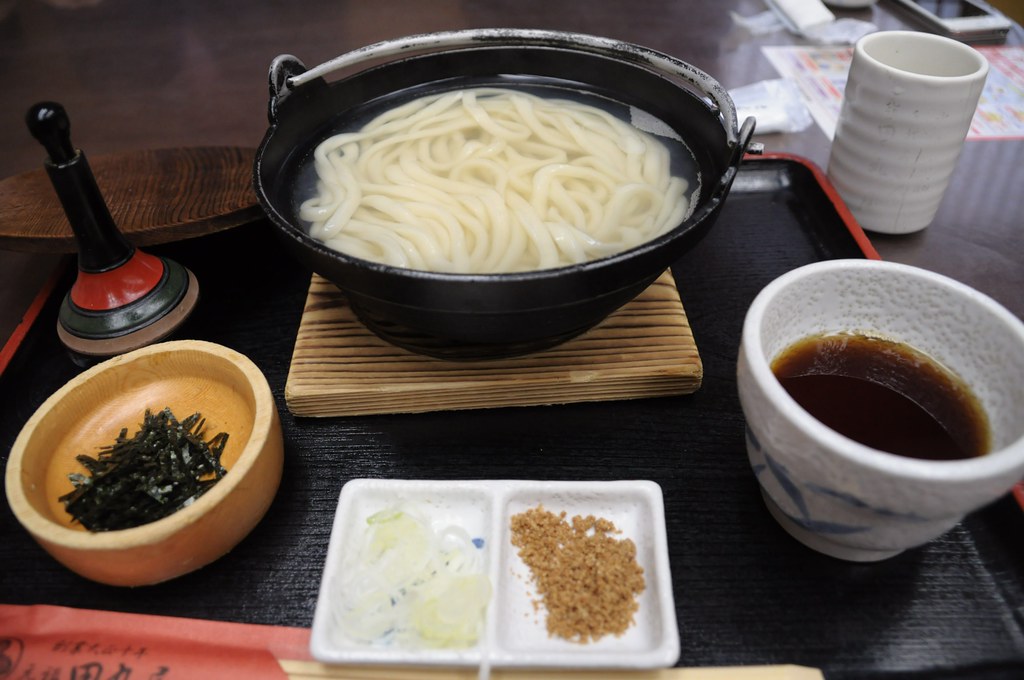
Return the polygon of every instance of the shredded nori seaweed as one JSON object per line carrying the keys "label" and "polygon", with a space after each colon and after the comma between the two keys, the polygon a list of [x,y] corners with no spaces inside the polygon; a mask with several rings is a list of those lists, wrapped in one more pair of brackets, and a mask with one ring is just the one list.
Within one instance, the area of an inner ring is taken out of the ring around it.
{"label": "shredded nori seaweed", "polygon": [[168,407],[155,414],[147,409],[138,432],[129,439],[128,428],[122,429],[114,444],[102,447],[96,459],[84,454],[76,457],[89,474],[72,473],[68,475],[75,489],[59,498],[68,513],[90,531],[105,531],[131,528],[161,519],[192,503],[227,473],[219,461],[229,435],[223,432],[204,442],[206,420],[197,412],[179,422]]}

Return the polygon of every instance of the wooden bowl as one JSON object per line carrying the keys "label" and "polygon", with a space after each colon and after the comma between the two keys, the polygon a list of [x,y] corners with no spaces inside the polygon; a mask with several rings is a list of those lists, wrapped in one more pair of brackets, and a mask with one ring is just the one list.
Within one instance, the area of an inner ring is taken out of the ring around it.
{"label": "wooden bowl", "polygon": [[[134,586],[158,583],[198,569],[228,552],[252,530],[268,509],[279,485],[283,464],[283,440],[278,412],[265,376],[245,355],[212,343],[187,340],[157,344],[116,357],[79,374],[47,399],[26,423],[12,447],[6,470],[6,493],[14,515],[44,549],[70,569],[87,578],[111,585]],[[169,407],[180,420],[198,410],[206,419],[207,438],[222,431],[230,435],[220,460],[228,473],[194,503],[154,522],[123,530],[91,532],[74,522],[58,498],[73,488],[67,474],[85,471],[75,457],[81,453],[95,457],[100,447],[113,443],[123,427],[134,435],[147,408],[155,412]]]}

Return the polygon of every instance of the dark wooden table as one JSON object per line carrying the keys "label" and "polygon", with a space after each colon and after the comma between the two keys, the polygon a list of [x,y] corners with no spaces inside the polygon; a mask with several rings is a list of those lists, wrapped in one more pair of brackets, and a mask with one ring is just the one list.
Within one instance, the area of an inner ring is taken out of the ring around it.
{"label": "dark wooden table", "polygon": [[[341,483],[355,476],[467,478],[655,479],[665,491],[684,665],[799,663],[822,667],[834,678],[879,672],[909,677],[1024,677],[1024,513],[1008,498],[973,516],[940,541],[877,565],[849,565],[813,554],[785,535],[765,512],[746,462],[733,374],[741,313],[762,284],[813,254],[779,252],[779,243],[723,232],[675,267],[706,368],[704,387],[691,397],[557,407],[309,420],[292,418],[283,407],[283,387],[308,275],[292,263],[277,261],[264,225],[255,224],[243,235],[227,232],[199,245],[206,249],[251,247],[255,259],[229,258],[212,280],[224,287],[194,324],[204,338],[248,350],[267,375],[282,408],[289,455],[284,482],[269,518],[229,558],[168,585],[132,591],[95,586],[64,571],[27,538],[4,503],[0,513],[0,602],[44,603],[302,626],[310,625],[332,515]],[[220,145],[256,147],[266,127],[267,69],[274,56],[291,52],[310,66],[372,41],[420,32],[470,27],[514,26],[587,32],[640,43],[690,61],[730,88],[777,76],[760,47],[801,42],[785,32],[754,38],[734,25],[729,11],[749,16],[764,9],[758,0],[679,2],[644,0],[553,3],[549,0],[420,2],[311,0],[300,3],[222,1],[202,3],[106,0],[72,8],[38,0],[21,0],[0,21],[0,178],[40,167],[44,154],[22,122],[27,106],[44,98],[62,102],[72,116],[73,138],[90,156],[136,149]],[[1024,141],[968,142],[936,222],[915,236],[871,238],[883,258],[926,267],[970,283],[1024,317],[1024,172],[1020,170]],[[0,453],[4,460],[20,425],[44,398],[78,370],[64,357],[48,329],[36,330],[31,366],[14,366],[16,378],[0,382]],[[52,256],[0,253],[0,335],[7,335],[52,265]],[[801,133],[758,136],[769,151],[797,154],[825,166],[829,140],[814,125]],[[841,13],[892,28],[905,25],[884,0],[873,9]],[[187,243],[165,249],[205,272],[214,266]],[[257,267],[277,272],[253,281]],[[1024,43],[1019,26],[1009,42]]]}
{"label": "dark wooden table", "polygon": [[[596,0],[584,3],[554,3],[541,0],[478,2],[447,0],[425,3],[395,0],[364,2],[307,1],[295,9],[273,2],[229,0],[213,3],[106,1],[80,2],[81,8],[57,8],[74,2],[18,0],[0,22],[0,72],[4,85],[0,101],[0,178],[40,167],[43,151],[26,131],[22,117],[30,104],[47,98],[63,102],[73,119],[73,138],[92,157],[116,151],[186,146],[224,145],[256,147],[266,126],[266,71],[274,56],[291,52],[311,66],[367,43],[414,33],[467,27],[512,26],[572,30],[632,41],[675,55],[705,70],[729,89],[778,75],[761,53],[761,46],[800,42],[785,32],[754,38],[734,25],[729,11],[749,16],[765,9],[760,0],[732,0],[693,2]],[[876,236],[873,240],[883,258],[923,266],[960,279],[995,297],[1021,317],[1024,312],[1024,195],[1021,190],[1024,141],[967,143],[935,223],[924,232],[903,237]],[[0,335],[24,304],[25,294],[9,299],[24,278],[26,290],[34,291],[39,284],[40,258],[0,252]],[[830,143],[815,125],[800,134],[759,136],[769,150],[799,153],[824,167]],[[872,21],[884,28],[907,27],[886,0],[871,9],[836,13]],[[1024,32],[1018,26],[1010,36],[1010,44],[1024,43]]]}

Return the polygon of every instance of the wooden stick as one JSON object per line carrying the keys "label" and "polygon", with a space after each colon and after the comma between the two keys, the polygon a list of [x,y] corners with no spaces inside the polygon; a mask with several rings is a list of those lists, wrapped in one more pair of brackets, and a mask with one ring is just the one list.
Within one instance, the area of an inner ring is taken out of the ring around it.
{"label": "wooden stick", "polygon": [[[675,668],[640,671],[610,670],[535,671],[518,669],[493,669],[489,675],[492,680],[591,680],[824,680],[824,675],[817,669],[794,665],[768,665],[696,668]],[[311,661],[282,660],[278,661],[291,680],[478,680],[478,671],[474,668],[461,669],[383,666],[353,666],[329,665]]]}

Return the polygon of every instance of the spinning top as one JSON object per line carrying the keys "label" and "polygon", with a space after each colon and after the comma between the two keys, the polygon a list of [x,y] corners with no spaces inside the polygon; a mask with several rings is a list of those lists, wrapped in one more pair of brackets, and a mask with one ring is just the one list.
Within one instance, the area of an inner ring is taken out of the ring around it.
{"label": "spinning top", "polygon": [[78,253],[78,274],[75,282],[63,301],[58,315],[57,333],[64,345],[73,352],[90,357],[105,357],[124,353],[161,340],[184,322],[196,304],[199,292],[197,279],[189,270],[172,260],[151,255],[135,248],[121,233],[111,216],[83,152],[71,146],[69,120],[62,106],[50,101],[31,106],[26,118],[30,132],[44,146],[49,156],[44,165],[73,230]]}

